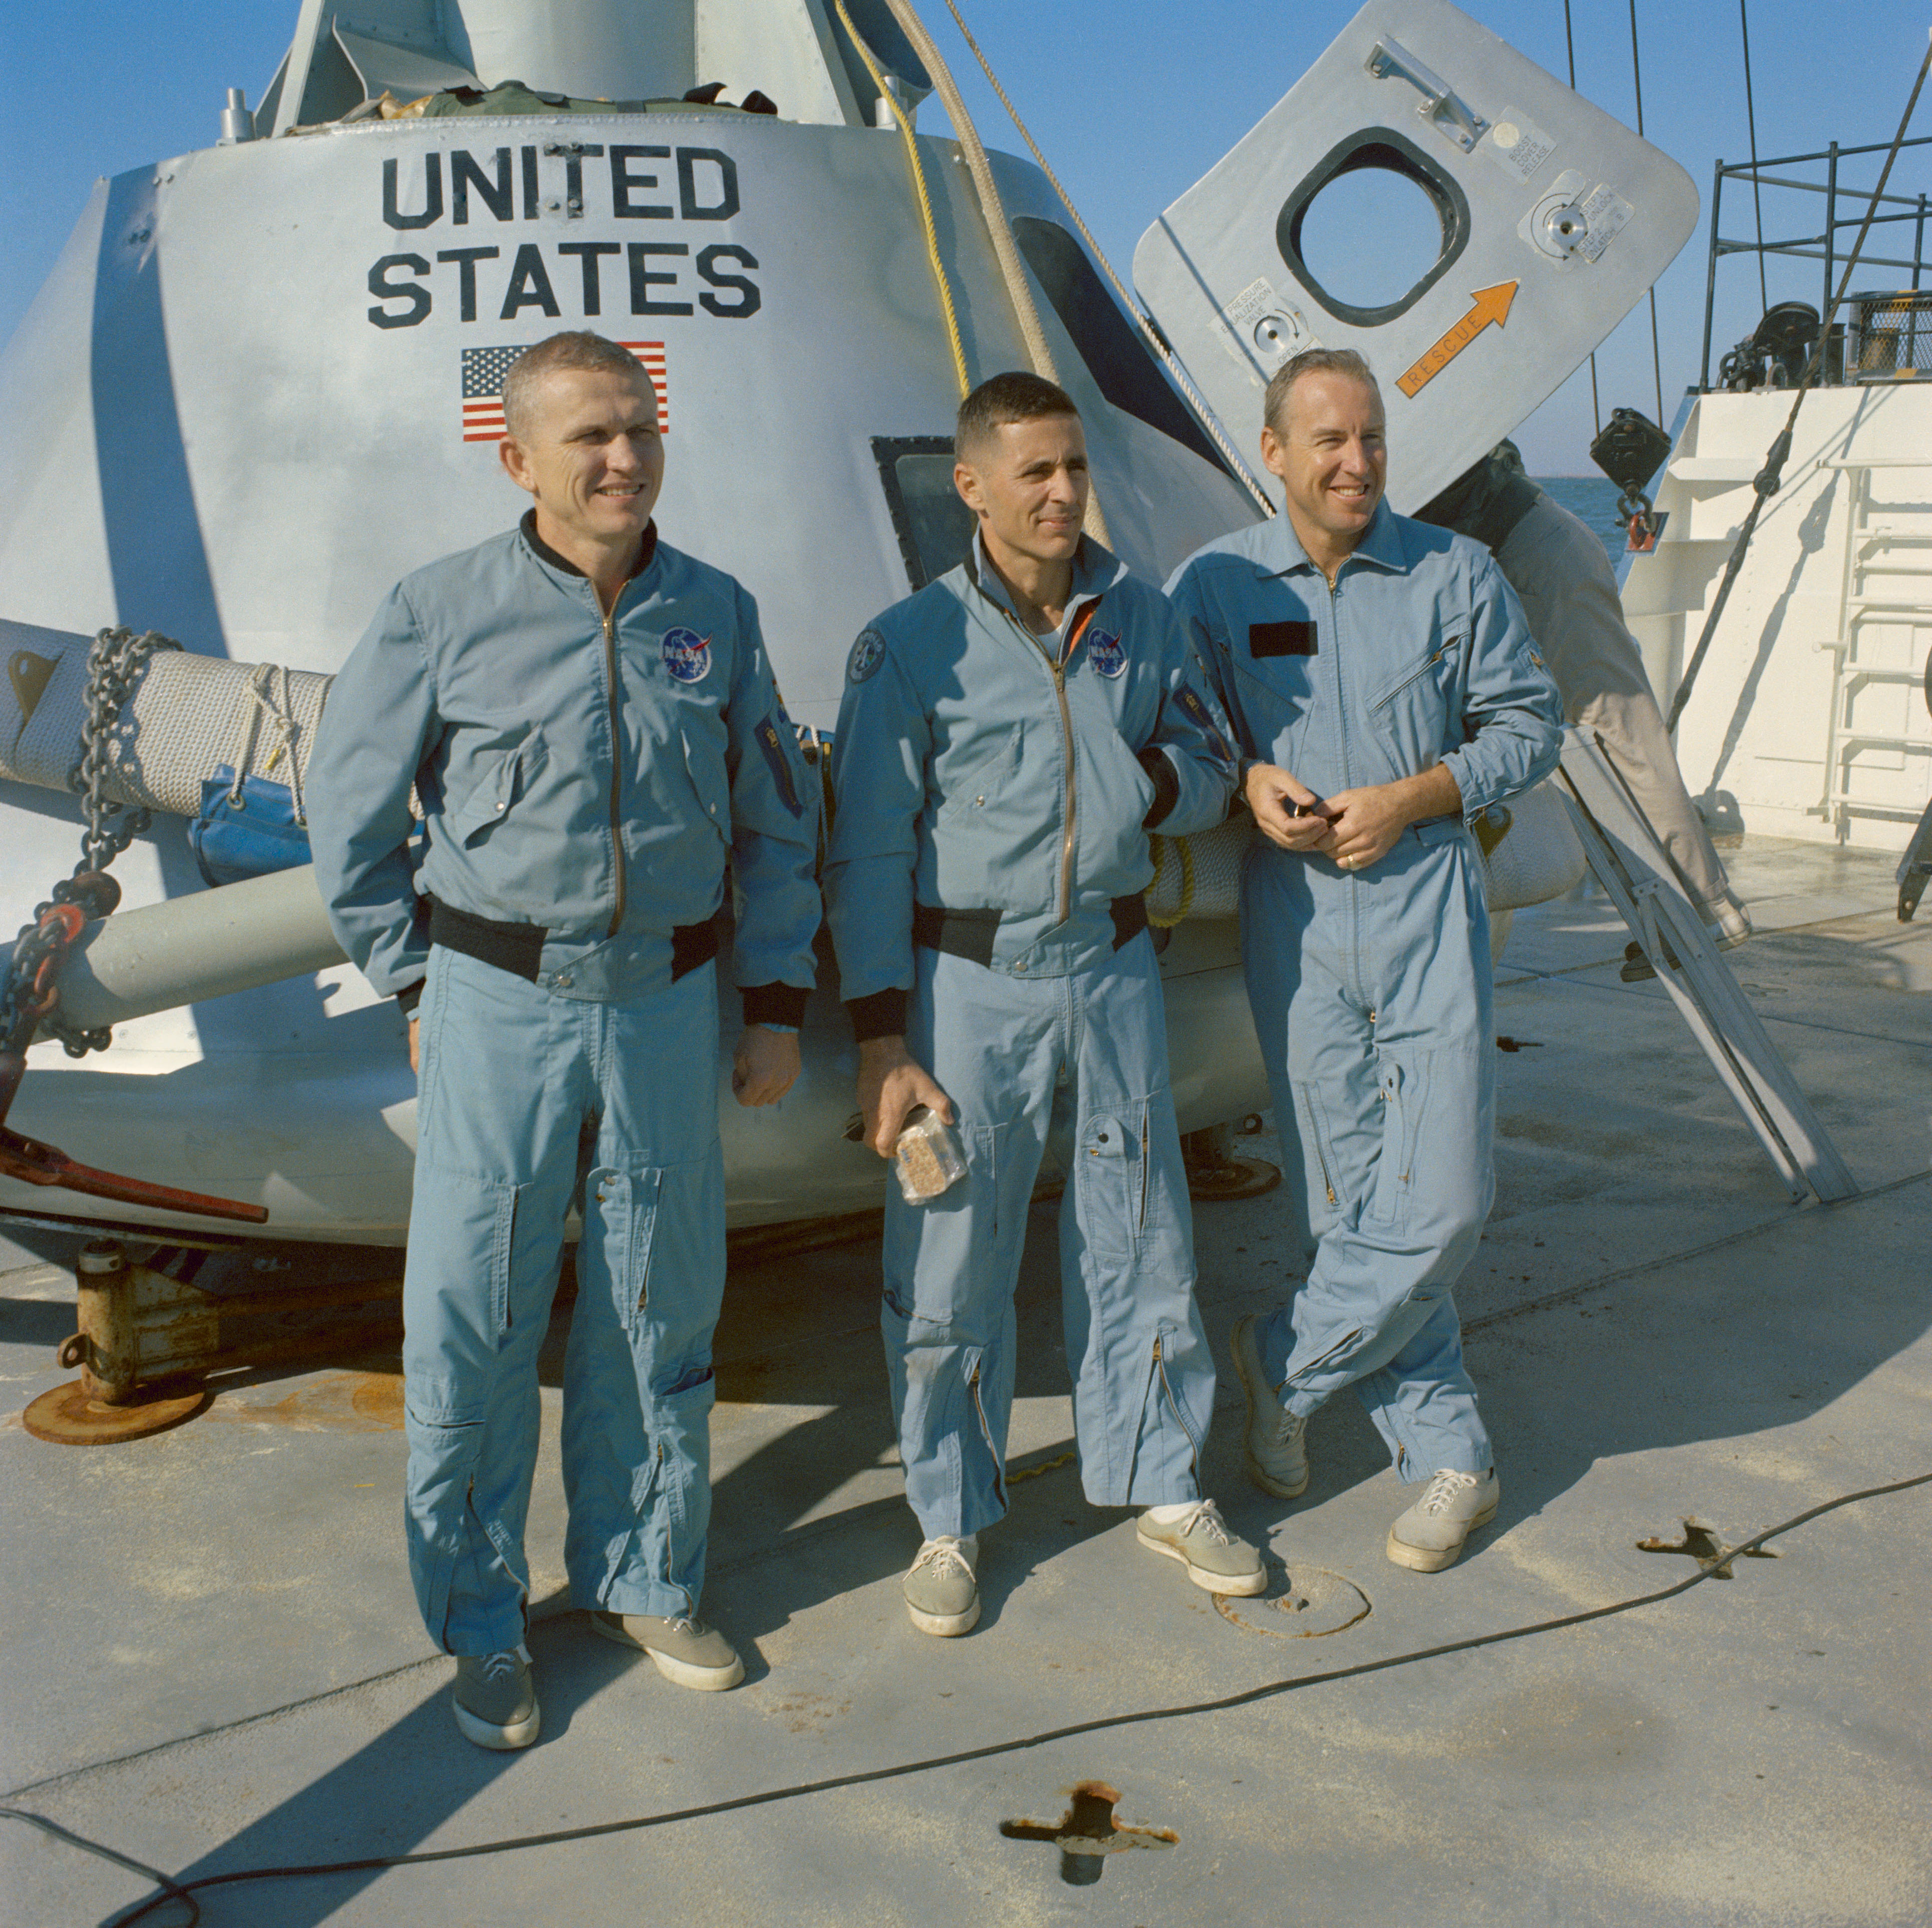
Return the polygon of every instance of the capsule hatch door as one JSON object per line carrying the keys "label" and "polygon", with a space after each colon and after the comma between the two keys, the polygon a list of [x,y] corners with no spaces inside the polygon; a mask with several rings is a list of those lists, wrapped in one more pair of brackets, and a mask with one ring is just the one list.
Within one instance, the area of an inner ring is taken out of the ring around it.
{"label": "capsule hatch door", "polygon": [[[1370,0],[1312,68],[1226,157],[1148,229],[1133,259],[1138,291],[1238,444],[1253,447],[1266,380],[1290,356],[1312,346],[1357,349],[1377,373],[1389,411],[1390,502],[1405,511],[1425,502],[1545,400],[1628,313],[1676,254],[1696,223],[1698,194],[1678,165],[1444,0]],[[1370,189],[1425,197],[1441,238],[1422,217],[1425,244],[1398,273],[1413,284],[1364,300],[1352,283],[1383,238],[1366,227],[1357,250],[1334,248],[1313,264],[1320,196],[1365,169],[1400,178],[1348,183],[1346,196]]]}

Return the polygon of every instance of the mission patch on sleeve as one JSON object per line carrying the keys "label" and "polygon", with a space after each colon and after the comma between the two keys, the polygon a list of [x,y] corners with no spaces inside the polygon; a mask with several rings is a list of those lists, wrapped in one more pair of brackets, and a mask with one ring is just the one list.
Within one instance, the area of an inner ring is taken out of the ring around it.
{"label": "mission patch on sleeve", "polygon": [[886,655],[884,643],[875,631],[867,629],[861,633],[854,645],[848,659],[848,675],[849,682],[856,685],[867,680],[878,669]]}

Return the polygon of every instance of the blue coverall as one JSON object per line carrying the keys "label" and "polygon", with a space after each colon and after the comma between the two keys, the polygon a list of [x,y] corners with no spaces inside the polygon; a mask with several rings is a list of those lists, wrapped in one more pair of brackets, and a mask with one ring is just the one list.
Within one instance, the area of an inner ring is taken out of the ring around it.
{"label": "blue coverall", "polygon": [[854,644],[833,751],[834,813],[824,882],[845,997],[860,1039],[900,1033],[954,1103],[968,1175],[938,1199],[914,1207],[888,1190],[882,1327],[908,1496],[926,1537],[976,1534],[1006,1512],[1004,1457],[1014,1384],[1015,1292],[1032,1186],[1048,1147],[1070,1176],[1060,1219],[1064,1322],[1084,1491],[1096,1504],[1174,1503],[1197,1498],[1199,1459],[1212,1408],[1214,1368],[1194,1300],[1191,1219],[1168,1075],[1161,982],[1141,895],[1153,874],[1144,820],[1180,835],[1221,820],[1234,780],[1233,753],[1185,633],[1164,599],[1088,538],[1076,555],[1072,594],[1058,634],[1036,637],[1017,619],[978,541],[970,560],[880,617]]}
{"label": "blue coverall", "polygon": [[[1477,854],[1464,820],[1444,817],[1410,826],[1384,857],[1359,871],[1257,840],[1244,871],[1242,906],[1244,965],[1287,1164],[1299,1169],[1298,1227],[1312,1261],[1305,1284],[1257,1330],[1264,1370],[1290,1414],[1305,1417],[1342,1387],[1354,1385],[1406,1481],[1446,1470],[1486,1473],[1492,1455],[1462,1358],[1451,1288],[1476,1249],[1493,1196],[1494,1051],[1488,922]],[[1466,819],[1549,774],[1560,751],[1562,700],[1507,584],[1481,545],[1395,514],[1383,503],[1330,589],[1284,515],[1211,543],[1181,565],[1167,586],[1214,677],[1245,758],[1283,767],[1318,796],[1417,775],[1439,762],[1455,777]]]}
{"label": "blue coverall", "polygon": [[[752,600],[734,580],[645,534],[636,568],[606,621],[590,581],[538,538],[531,515],[520,528],[417,571],[394,589],[334,684],[309,771],[309,812],[319,879],[338,937],[380,992],[422,996],[417,1157],[405,1283],[406,1535],[418,1603],[430,1636],[457,1654],[493,1654],[522,1640],[529,1580],[522,1542],[538,1438],[537,1363],[558,1275],[566,1213],[583,1183],[579,1290],[566,1358],[562,1444],[571,1587],[581,1606],[669,1617],[694,1615],[702,1588],[710,1498],[710,1345],[724,1273],[722,1163],[717,1128],[717,949],[728,859],[738,895],[734,962],[748,1021],[797,1024],[812,979],[817,802],[767,665]],[[420,856],[412,843],[411,785],[424,812]]]}

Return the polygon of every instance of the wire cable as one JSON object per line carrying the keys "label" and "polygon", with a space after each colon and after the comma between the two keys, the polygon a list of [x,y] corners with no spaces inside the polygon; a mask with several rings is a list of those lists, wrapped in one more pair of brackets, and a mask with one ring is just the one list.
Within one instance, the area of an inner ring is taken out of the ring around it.
{"label": "wire cable", "polygon": [[[884,0],[884,4],[927,71],[953,125],[1022,340],[1035,374],[1058,385],[1060,378],[985,148],[948,65],[910,0]],[[1112,548],[1112,539],[1100,498],[1090,477],[1084,523],[1086,532],[1103,546]]]}
{"label": "wire cable", "polygon": [[0,1816],[22,1822],[57,1839],[153,1882],[163,1892],[140,1906],[143,1915],[166,1900],[180,1900],[190,1912],[178,1928],[194,1928],[201,1919],[200,1907],[190,1892],[166,1874],[116,1850],[73,1832],[44,1816],[10,1805],[0,1805]]}
{"label": "wire cable", "polygon": [[1276,514],[1275,507],[1165,337],[1156,328],[1118,274],[1018,112],[965,20],[956,0],[946,0],[949,11],[992,89],[1096,262],[1148,343],[1182,390],[1230,466],[1267,516]]}
{"label": "wire cable", "polygon": [[[1636,0],[1628,0],[1637,133],[1641,139],[1644,132],[1643,108],[1639,50]],[[1648,291],[1652,337],[1658,422],[1661,426],[1664,414],[1661,388],[1660,356],[1654,281]]]}
{"label": "wire cable", "polygon": [[1767,312],[1769,307],[1762,227],[1760,185],[1758,176],[1759,158],[1755,131],[1754,91],[1748,34],[1748,0],[1738,0],[1750,154],[1753,171],[1752,180],[1757,241],[1757,256],[1762,304]]}
{"label": "wire cable", "polygon": [[1675,693],[1664,722],[1666,733],[1674,730],[1692,692],[1766,501],[1781,487],[1783,468],[1790,454],[1793,430],[1804,398],[1819,379],[1836,313],[1842,304],[1932,64],[1932,46],[1928,46],[1852,250],[1826,310],[1784,426],[1768,449],[1765,465],[1753,479],[1754,500],[1738,534],[1699,639]]}
{"label": "wire cable", "polygon": [[[1567,52],[1568,64],[1568,84],[1574,94],[1576,91],[1576,72],[1570,0],[1563,0]],[[1595,350],[1592,349],[1588,357],[1593,419],[1593,437],[1601,434],[1602,424],[1598,394],[1598,373]]]}
{"label": "wire cable", "polygon": [[153,1878],[161,1891],[114,1918],[105,1928],[130,1928],[171,1899],[194,1905],[192,1896],[218,1888],[274,1880],[317,1878],[485,1857],[532,1848],[562,1845],[719,1816],[1021,1753],[1072,1738],[1247,1708],[1306,1688],[1358,1678],[1579,1626],[1672,1600],[1700,1585],[1738,1559],[1826,1514],[1853,1504],[1932,1484],[1931,1471],[1835,1496],[1733,1546],[1723,1546],[1694,1573],[1666,1587],[1595,1607],[1372,1660],[1274,1681],[1216,1698],[1104,1716],[939,1756],[848,1773],[681,1809],[438,1850],[308,1864],[235,1870],[184,1882],[170,1879],[25,1810],[0,1807],[0,1812],[45,1828],[78,1847]]}
{"label": "wire cable", "polygon": [[910,118],[889,91],[872,50],[856,27],[843,0],[834,0],[838,16],[858,52],[881,101],[887,103],[902,137],[926,243],[928,261],[937,288],[957,385],[962,400],[972,388],[951,289],[941,255],[928,191]]}

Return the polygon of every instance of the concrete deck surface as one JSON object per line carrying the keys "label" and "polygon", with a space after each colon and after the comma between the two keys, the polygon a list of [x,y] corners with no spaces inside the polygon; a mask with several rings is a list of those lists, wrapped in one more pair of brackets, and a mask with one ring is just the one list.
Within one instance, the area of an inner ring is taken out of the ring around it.
{"label": "concrete deck surface", "polygon": [[[51,1350],[72,1327],[72,1281],[44,1239],[0,1257],[0,1456],[7,1529],[0,1779],[18,1804],[185,1879],[231,1869],[452,1848],[696,1807],[880,1769],[871,1783],[590,1840],[431,1865],[208,1892],[208,1924],[964,1923],[1907,1924],[1932,1921],[1932,1486],[1833,1510],[1679,1597],[1584,1625],[1295,1689],[1238,1709],[1128,1719],[1471,1639],[1651,1593],[1696,1570],[1689,1555],[1638,1551],[1697,1519],[1730,1545],[1840,1494],[1932,1471],[1931,924],[1894,922],[1888,862],[1790,844],[1750,846],[1732,864],[1764,931],[1733,964],[1862,1187],[1846,1204],[1795,1208],[1659,988],[1621,984],[1622,925],[1587,896],[1520,916],[1498,979],[1498,1203],[1459,1298],[1504,1483],[1501,1516],[1448,1573],[1406,1573],[1381,1552],[1402,1495],[1360,1409],[1338,1402],[1313,1422],[1314,1485],[1292,1505],[1264,1498],[1242,1478],[1227,1328],[1297,1275],[1276,1197],[1197,1208],[1202,1302],[1224,1372],[1208,1482],[1238,1531],[1267,1541],[1280,1591],[1352,1582],[1371,1610],[1345,1631],[1310,1639],[1268,1602],[1217,1603],[1135,1544],[1130,1515],[1088,1507],[1072,1468],[1049,1210],[1036,1210],[1023,1281],[1012,1517],[984,1546],[982,1625],[965,1640],[929,1641],[907,1624],[897,1585],[918,1535],[901,1497],[876,1330],[877,1246],[858,1245],[734,1272],[719,1334],[716,1506],[706,1612],[740,1643],[748,1679],[728,1696],[691,1695],[590,1635],[563,1597],[553,1387],[531,1533],[544,1738],[526,1754],[486,1756],[461,1741],[410,1600],[396,1521],[404,1446],[392,1358],[346,1358],[310,1372],[242,1375],[192,1424],[128,1447],[58,1449],[26,1435],[18,1411],[62,1378]],[[98,1923],[148,1891],[140,1879],[13,1822],[0,1823],[0,1921]],[[1118,1789],[1119,1822],[1172,1832],[1172,1846],[1076,1861],[1001,1825],[1058,1822],[1082,1782]],[[1043,1729],[1118,1717],[1100,1732],[1028,1745]]]}

